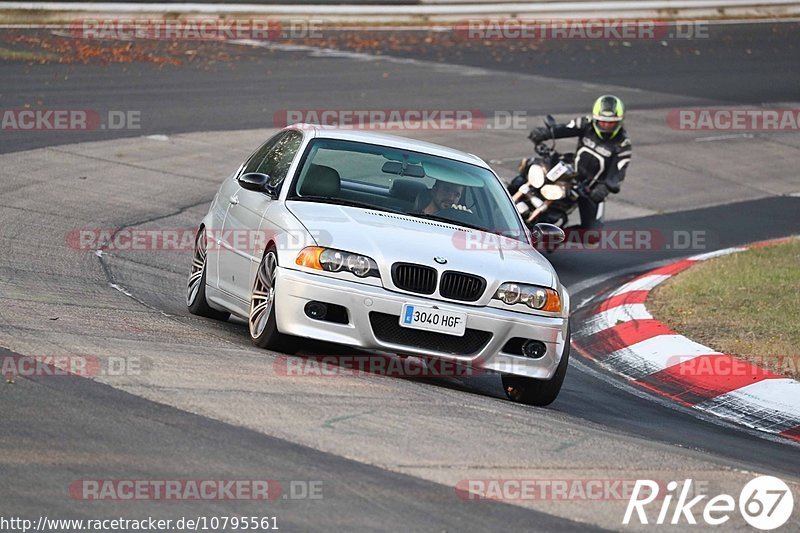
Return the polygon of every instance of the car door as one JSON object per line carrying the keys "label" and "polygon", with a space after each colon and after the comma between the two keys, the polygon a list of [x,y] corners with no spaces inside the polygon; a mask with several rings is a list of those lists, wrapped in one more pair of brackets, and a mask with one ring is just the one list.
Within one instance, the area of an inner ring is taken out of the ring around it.
{"label": "car door", "polygon": [[221,255],[221,236],[225,218],[230,206],[230,197],[234,195],[239,188],[236,178],[239,174],[244,165],[242,165],[233,175],[224,180],[212,204],[211,215],[211,219],[206,229],[208,240],[207,253],[206,280],[207,284],[215,288],[219,288],[219,260]]}
{"label": "car door", "polygon": [[[230,206],[226,215],[223,229],[224,251],[220,256],[220,270],[219,277],[220,287],[244,302],[249,302],[251,289],[251,272],[254,274],[264,250],[258,244],[263,235],[272,235],[278,230],[263,219],[264,215],[274,200],[266,193],[253,191],[238,187],[236,193],[229,198]],[[294,129],[281,133],[263,145],[245,166],[241,174],[252,172],[267,174],[270,178],[270,185],[280,188],[303,139],[302,133]]]}
{"label": "car door", "polygon": [[233,220],[229,221],[227,219],[232,207],[237,207],[240,202],[239,193],[242,189],[237,180],[242,174],[255,171],[278,140],[283,136],[283,131],[270,138],[256,150],[240,168],[230,181],[226,181],[220,191],[219,202],[226,206],[223,220],[214,236],[218,251],[216,259],[217,269],[216,281],[218,288],[231,295],[237,294],[234,289],[235,277],[234,270],[236,263],[235,259],[237,252],[233,245],[235,240],[228,235],[233,225]]}

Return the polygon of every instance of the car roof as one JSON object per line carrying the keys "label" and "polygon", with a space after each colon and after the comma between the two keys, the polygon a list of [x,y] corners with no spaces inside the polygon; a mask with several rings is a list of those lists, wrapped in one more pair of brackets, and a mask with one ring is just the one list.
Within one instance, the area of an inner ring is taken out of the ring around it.
{"label": "car roof", "polygon": [[476,155],[432,143],[389,134],[354,129],[336,128],[338,127],[298,123],[287,127],[286,129],[297,129],[309,132],[316,138],[326,138],[339,139],[381,145],[429,154],[468,163],[491,170],[488,164]]}

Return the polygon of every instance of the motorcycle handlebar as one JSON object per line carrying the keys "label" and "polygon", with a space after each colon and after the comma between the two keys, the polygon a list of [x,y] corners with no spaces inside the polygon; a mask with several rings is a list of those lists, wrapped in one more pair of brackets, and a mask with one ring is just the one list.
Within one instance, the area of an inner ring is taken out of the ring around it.
{"label": "motorcycle handlebar", "polygon": [[535,150],[538,155],[543,156],[549,156],[553,149],[542,142],[535,144]]}

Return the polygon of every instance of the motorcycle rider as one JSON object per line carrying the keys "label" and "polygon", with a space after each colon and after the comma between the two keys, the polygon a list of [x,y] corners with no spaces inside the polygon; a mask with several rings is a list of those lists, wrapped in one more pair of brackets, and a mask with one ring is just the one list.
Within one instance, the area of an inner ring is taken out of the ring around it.
{"label": "motorcycle rider", "polygon": [[601,226],[602,204],[609,193],[618,193],[631,157],[631,143],[623,127],[624,105],[618,97],[611,95],[602,95],[595,101],[591,115],[576,118],[566,124],[555,125],[552,130],[542,127],[533,129],[529,136],[530,141],[537,143],[553,138],[577,137],[578,141],[575,156],[575,167],[578,173],[578,179],[588,194],[579,196],[578,203],[581,221],[580,228],[585,230],[596,229]]}

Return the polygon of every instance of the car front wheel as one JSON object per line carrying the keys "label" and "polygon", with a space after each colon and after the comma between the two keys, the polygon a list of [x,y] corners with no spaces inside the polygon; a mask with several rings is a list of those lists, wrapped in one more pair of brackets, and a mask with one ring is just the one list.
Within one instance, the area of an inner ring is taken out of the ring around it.
{"label": "car front wheel", "polygon": [[567,370],[570,351],[570,331],[568,327],[565,344],[560,362],[553,376],[547,380],[534,379],[529,377],[509,374],[502,374],[502,384],[508,398],[513,401],[536,406],[546,406],[551,404],[559,395]]}
{"label": "car front wheel", "polygon": [[271,350],[285,352],[292,352],[294,343],[292,337],[283,334],[278,331],[276,320],[276,298],[275,285],[278,263],[276,250],[272,247],[267,250],[262,259],[255,278],[251,296],[251,302],[248,323],[251,340],[256,346]]}

